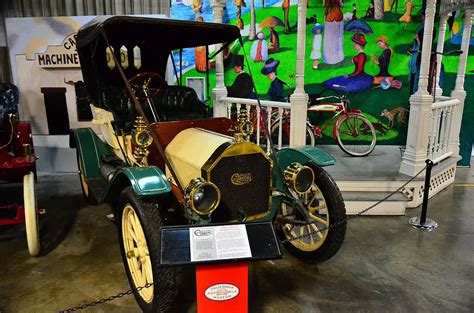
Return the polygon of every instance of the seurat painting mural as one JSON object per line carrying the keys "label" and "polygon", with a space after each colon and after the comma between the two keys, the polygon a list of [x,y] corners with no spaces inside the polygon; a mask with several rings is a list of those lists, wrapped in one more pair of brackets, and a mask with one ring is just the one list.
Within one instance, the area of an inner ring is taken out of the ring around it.
{"label": "seurat painting mural", "polygon": [[[409,96],[416,91],[421,58],[420,51],[423,41],[424,0],[361,0],[353,1],[331,0],[308,0],[306,28],[305,91],[312,97],[346,92],[353,108],[360,109],[375,126],[377,134],[377,144],[405,144],[409,110]],[[224,51],[225,65],[225,80],[229,96],[254,98],[255,94],[247,73],[252,72],[260,98],[278,101],[287,101],[295,86],[297,31],[297,0],[234,0],[226,3],[223,22],[239,26],[243,37],[245,54],[250,65],[249,69],[242,50],[238,42]],[[172,18],[212,22],[214,18],[209,0],[173,0],[171,12]],[[206,68],[205,47],[183,51],[180,62],[179,54],[175,54],[175,64],[183,71],[183,81],[189,78],[205,77]],[[460,48],[463,26],[463,12],[454,12],[448,21],[445,48],[445,52]],[[455,55],[444,56],[439,82],[448,95],[453,87],[459,57]],[[473,49],[470,50],[465,88],[469,92],[465,111],[473,116],[470,112],[474,90],[474,66]],[[314,125],[322,125],[331,117],[319,112],[308,115]],[[316,144],[334,143],[330,126]],[[209,85],[211,91],[214,84],[212,59],[208,65],[211,72]],[[435,36],[426,40],[433,40],[433,50],[436,46],[438,25],[436,23]],[[206,94],[207,102],[212,106],[210,95]],[[468,135],[465,140],[472,142],[472,138]]]}

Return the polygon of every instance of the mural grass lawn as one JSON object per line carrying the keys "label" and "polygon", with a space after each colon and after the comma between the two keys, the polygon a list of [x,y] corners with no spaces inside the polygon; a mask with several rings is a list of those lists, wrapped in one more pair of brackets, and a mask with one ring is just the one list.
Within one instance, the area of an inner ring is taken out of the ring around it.
{"label": "mural grass lawn", "polygon": [[[397,12],[385,12],[384,21],[376,21],[372,19],[362,19],[371,26],[373,33],[365,35],[367,42],[365,52],[369,57],[365,67],[365,73],[376,76],[380,68],[370,60],[371,55],[379,56],[382,51],[376,44],[377,38],[381,35],[387,36],[394,53],[390,63],[389,72],[398,80],[402,82],[402,88],[398,90],[393,88],[386,90],[375,88],[348,95],[353,107],[361,109],[372,122],[380,122],[387,128],[388,120],[383,117],[379,121],[382,110],[400,107],[408,108],[409,88],[408,76],[409,72],[408,66],[409,56],[406,52],[410,46],[421,24],[419,12],[421,8],[421,0],[413,0],[415,6],[412,12],[412,22],[405,27],[398,21],[405,11],[401,0]],[[355,68],[351,60],[357,53],[351,40],[354,32],[344,32],[344,49],[345,57],[344,61],[336,65],[326,65],[321,58],[318,70],[312,69],[313,61],[309,58],[312,48],[313,36],[311,29],[315,24],[307,24],[306,29],[305,90],[309,94],[322,92],[323,88],[320,84],[327,79],[338,76],[351,74]],[[279,78],[294,88],[295,84],[296,53],[297,39],[296,30],[297,6],[293,5],[290,10],[289,21],[293,28],[291,34],[283,34],[283,27],[276,27],[280,37],[280,51],[269,56],[281,61],[277,71]],[[387,132],[378,138],[379,143],[394,144],[405,144],[407,119],[406,123],[401,125],[395,124],[395,129]],[[258,93],[265,98],[270,82],[267,77],[259,73],[264,63],[255,63],[250,60],[250,66],[257,88]],[[459,57],[453,56],[445,56],[443,60],[446,76],[446,84],[445,93],[449,94],[455,78]],[[256,17],[257,23],[269,16],[276,16],[283,20],[283,10],[279,6],[256,9]],[[319,23],[324,24],[324,9],[320,0],[316,3],[311,2],[307,11],[307,18],[316,14]],[[357,16],[360,20],[365,14],[370,0],[357,1]],[[468,102],[473,100],[474,85],[472,73],[466,80],[466,87],[469,97]],[[231,85],[235,78],[233,70],[230,66],[226,70],[225,79],[226,85]],[[244,46],[245,54],[250,58],[250,49],[253,42],[244,37]],[[474,69],[474,48],[471,48],[467,71]],[[446,33],[445,51],[460,47],[449,43],[450,34]],[[240,44],[236,43],[231,50],[235,54],[243,54]],[[346,2],[343,13],[352,13],[352,2]],[[186,73],[185,77],[202,76],[193,69]],[[250,21],[250,13],[241,16],[246,26]],[[325,120],[324,116],[312,121],[319,124]],[[269,29],[262,29],[266,36],[267,42],[269,37]],[[214,87],[214,76],[211,72],[210,83]],[[292,90],[286,90],[287,94],[291,94]],[[236,25],[234,18],[230,23]]]}

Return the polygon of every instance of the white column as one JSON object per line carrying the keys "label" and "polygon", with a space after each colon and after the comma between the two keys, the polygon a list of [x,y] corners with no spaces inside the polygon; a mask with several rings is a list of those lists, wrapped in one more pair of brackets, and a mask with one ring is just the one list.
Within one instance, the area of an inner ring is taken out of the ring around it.
{"label": "white column", "polygon": [[[438,41],[436,51],[439,53],[443,53],[444,49],[444,46],[446,30],[447,20],[451,14],[452,13],[446,13],[441,15],[440,19],[439,28]],[[437,96],[441,96],[443,92],[443,91],[440,85],[440,78],[442,59],[442,54],[437,54],[437,72],[436,83],[437,81],[436,90],[436,94]]]}
{"label": "white column", "polygon": [[423,40],[421,62],[420,71],[417,94],[423,94],[428,93],[427,86],[428,88],[428,78],[429,72],[432,43],[434,23],[435,12],[436,0],[428,0],[425,13]]}
{"label": "white column", "polygon": [[428,137],[428,133],[430,125],[430,119],[432,100],[432,96],[427,92],[429,67],[431,52],[436,0],[428,0],[425,18],[420,75],[417,92],[410,97],[410,112],[407,136],[406,149],[400,167],[400,173],[413,176],[419,172],[425,165],[425,161],[427,157]]}
{"label": "white column", "polygon": [[[216,55],[216,85],[212,92],[213,94],[213,117],[224,117],[227,115],[225,105],[219,100],[223,97],[227,96],[227,90],[225,86],[224,77],[224,67],[223,51]],[[211,7],[213,8],[214,18],[215,23],[223,23],[223,10],[226,3],[216,0],[211,2]],[[214,46],[217,52],[222,46],[222,44],[218,44]]]}
{"label": "white column", "polygon": [[474,10],[466,10],[465,14],[463,35],[462,39],[461,48],[463,52],[460,57],[456,79],[455,88],[451,93],[451,97],[461,100],[459,104],[454,110],[449,141],[449,148],[453,153],[454,157],[459,155],[459,138],[462,120],[464,105],[466,96],[466,92],[464,89],[465,75],[470,43],[472,24],[472,19],[474,12]]}
{"label": "white column", "polygon": [[[305,93],[304,86],[305,53],[306,29],[306,22],[307,0],[300,0],[298,4],[297,43],[296,68],[296,87],[294,93],[290,96],[291,110],[290,133],[290,146],[301,146],[305,145],[306,137],[306,130],[307,108],[308,95]],[[289,63],[292,60],[288,60]]]}

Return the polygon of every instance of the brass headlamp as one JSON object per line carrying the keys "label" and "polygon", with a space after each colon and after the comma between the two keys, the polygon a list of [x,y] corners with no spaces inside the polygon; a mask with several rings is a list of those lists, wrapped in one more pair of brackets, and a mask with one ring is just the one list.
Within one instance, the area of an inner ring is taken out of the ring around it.
{"label": "brass headlamp", "polygon": [[247,109],[242,109],[240,110],[239,119],[239,130],[243,135],[245,140],[247,141],[250,139],[250,135],[252,135],[254,131],[254,126],[253,124],[249,119],[248,113]]}
{"label": "brass headlamp", "polygon": [[217,186],[211,182],[206,182],[203,178],[199,177],[191,180],[184,190],[184,202],[186,206],[194,212],[200,215],[209,215],[218,207],[220,200],[221,195],[219,190]]}
{"label": "brass headlamp", "polygon": [[132,132],[132,138],[135,145],[134,157],[140,161],[147,156],[148,152],[148,146],[150,146],[153,140],[153,138],[149,131],[148,131],[146,123],[142,117],[138,116],[135,121],[134,129]]}
{"label": "brass headlamp", "polygon": [[287,184],[295,191],[300,194],[306,193],[310,190],[314,180],[314,174],[313,170],[309,167],[296,162],[289,165],[284,171],[284,179]]}

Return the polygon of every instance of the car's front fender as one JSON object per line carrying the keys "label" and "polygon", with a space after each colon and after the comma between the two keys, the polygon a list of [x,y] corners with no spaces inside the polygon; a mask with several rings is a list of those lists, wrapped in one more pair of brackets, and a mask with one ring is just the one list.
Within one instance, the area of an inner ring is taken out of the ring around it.
{"label": "car's front fender", "polygon": [[300,146],[302,147],[284,148],[276,152],[276,156],[278,160],[279,164],[282,169],[286,168],[290,163],[297,162],[303,164],[305,164],[312,161],[313,162],[320,166],[327,166],[335,164],[335,159],[331,156],[325,152],[318,148],[313,146]]}
{"label": "car's front fender", "polygon": [[[302,146],[304,147],[284,148],[276,152],[276,157],[279,165],[282,171],[289,165],[294,162],[297,162],[301,164],[305,164],[313,162],[320,166],[327,166],[335,164],[335,159],[324,151],[312,146]],[[277,190],[285,190],[283,181],[282,180],[282,173],[278,167],[274,165],[273,170],[273,187]],[[282,196],[274,196],[272,203],[272,216],[274,216],[278,209],[282,200]]]}
{"label": "car's front fender", "polygon": [[152,166],[147,167],[124,167],[116,172],[109,183],[108,188],[104,196],[104,200],[108,199],[113,200],[113,197],[117,197],[121,190],[128,186],[132,186],[135,194],[140,197],[145,197],[154,196],[171,192],[171,185],[162,171],[158,167]]}

